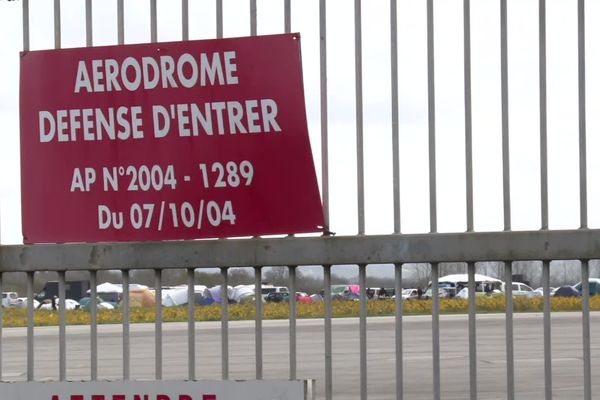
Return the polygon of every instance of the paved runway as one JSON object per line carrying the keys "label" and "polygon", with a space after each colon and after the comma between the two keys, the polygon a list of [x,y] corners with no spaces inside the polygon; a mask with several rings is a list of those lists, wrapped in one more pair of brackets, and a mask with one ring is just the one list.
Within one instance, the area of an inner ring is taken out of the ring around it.
{"label": "paved runway", "polygon": [[[553,385],[555,399],[575,399],[583,397],[583,367],[581,313],[554,313],[552,319]],[[514,325],[515,387],[517,399],[542,399],[544,395],[544,366],[542,314],[515,314]],[[479,315],[477,324],[478,390],[480,399],[506,399],[505,325],[503,315]],[[466,315],[440,317],[441,363],[441,394],[443,399],[467,399],[469,392],[468,324]],[[404,383],[405,399],[432,399],[431,316],[403,318]],[[378,317],[368,320],[368,399],[395,399],[395,353],[394,318]],[[358,399],[360,391],[358,318],[333,320],[333,392],[336,399]],[[297,331],[298,355],[298,377],[317,379],[317,398],[323,398],[324,382],[324,337],[322,320],[299,320]],[[286,321],[263,321],[264,379],[287,379],[289,375],[289,327]],[[230,379],[253,379],[255,375],[255,342],[253,321],[242,321],[229,324]],[[196,343],[197,379],[221,379],[221,345],[220,322],[197,323]],[[164,379],[187,379],[187,323],[169,323],[163,327]],[[153,379],[155,371],[154,345],[154,324],[131,324],[131,379]],[[122,375],[122,334],[120,325],[100,325],[98,339],[99,353],[98,362],[100,379],[120,379]],[[26,331],[22,328],[4,328],[2,340],[2,372],[4,381],[21,381],[26,379]],[[58,380],[58,328],[54,327],[35,328],[35,380]],[[67,376],[69,380],[88,380],[90,376],[89,326],[67,327]],[[597,329],[600,324],[600,314],[592,312],[592,396],[600,396],[600,382],[597,378],[600,365],[600,345]]]}

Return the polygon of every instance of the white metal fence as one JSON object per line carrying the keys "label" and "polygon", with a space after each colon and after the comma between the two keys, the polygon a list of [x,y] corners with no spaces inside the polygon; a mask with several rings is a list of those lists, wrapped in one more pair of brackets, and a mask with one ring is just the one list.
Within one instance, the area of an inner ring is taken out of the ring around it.
{"label": "white metal fence", "polygon": [[[584,399],[592,399],[592,363],[589,284],[589,260],[600,259],[600,230],[590,228],[599,214],[587,201],[599,191],[586,177],[597,173],[598,166],[585,143],[596,144],[596,118],[586,115],[586,102],[597,102],[596,80],[586,80],[586,61],[593,62],[600,55],[594,37],[586,34],[585,20],[597,15],[597,3],[581,1],[561,2],[537,2],[435,1],[385,1],[386,11],[373,17],[375,6],[359,1],[284,1],[148,2],[112,1],[117,44],[128,43],[126,13],[147,13],[148,41],[162,40],[159,8],[170,16],[176,6],[178,16],[179,39],[188,40],[198,21],[212,21],[213,37],[225,37],[230,16],[233,26],[247,16],[250,36],[261,33],[260,22],[286,33],[296,30],[296,22],[303,36],[308,109],[314,149],[320,149],[321,187],[327,226],[339,235],[319,237],[295,237],[124,244],[6,245],[0,247],[0,272],[27,272],[27,298],[32,299],[36,271],[58,271],[61,302],[65,298],[65,271],[89,271],[92,290],[90,380],[98,380],[98,331],[95,290],[98,271],[121,269],[123,286],[128,287],[130,270],[154,270],[157,299],[161,296],[162,270],[187,269],[189,293],[193,298],[194,269],[221,267],[222,287],[226,289],[230,267],[254,267],[256,288],[261,288],[261,271],[264,266],[288,266],[290,293],[295,293],[297,266],[322,266],[324,283],[324,376],[318,377],[326,400],[334,397],[331,274],[334,265],[358,265],[360,288],[366,288],[368,265],[393,264],[396,294],[401,290],[406,263],[431,263],[433,294],[438,290],[439,262],[466,262],[469,279],[468,351],[470,399],[478,399],[477,334],[474,281],[475,262],[496,261],[505,262],[506,302],[505,330],[506,398],[516,399],[512,283],[512,261],[542,261],[544,301],[543,332],[545,399],[553,398],[552,378],[562,371],[553,370],[550,295],[551,260],[580,260],[583,286],[582,349]],[[369,398],[366,291],[360,290],[359,363],[356,372],[361,399]],[[571,33],[572,77],[563,76],[556,56],[560,49],[547,38],[561,39],[559,9],[567,4],[575,30]],[[403,398],[405,392],[402,299],[397,296],[394,327],[395,398]],[[440,301],[434,296],[432,319],[432,398],[443,398],[440,334]],[[124,290],[122,379],[131,379],[129,294]],[[221,303],[221,378],[230,379],[228,304]],[[290,297],[289,379],[298,377],[296,300]],[[195,305],[189,304],[187,378],[197,379]],[[264,379],[262,301],[256,300],[255,367],[256,379]],[[28,305],[26,377],[35,381],[34,310],[31,300]],[[93,47],[95,27],[106,22],[94,19],[94,11],[107,5],[85,0],[84,8],[85,45]],[[158,301],[155,340],[155,379],[163,379],[163,325]],[[67,1],[54,0],[54,48],[61,48],[65,26],[75,21],[62,19]],[[67,380],[65,311],[60,311],[58,379]],[[23,51],[30,50],[30,12],[43,3],[23,0]],[[551,224],[550,215],[573,214],[572,209],[579,210],[577,223]],[[449,46],[443,35],[458,31],[462,37],[453,47],[436,48],[434,38]],[[459,75],[450,78],[440,59],[450,64],[460,59]],[[562,135],[572,138],[567,145],[577,149],[568,157],[561,154]],[[414,94],[413,89],[420,89],[421,108],[402,102]],[[563,104],[558,89],[561,78],[572,84]],[[372,66],[385,64],[389,78],[377,82],[373,76],[383,73]],[[574,182],[565,200],[558,193],[562,182]],[[526,147],[520,136],[533,132],[535,146]],[[332,55],[351,54],[343,68]],[[459,214],[459,228],[449,228],[452,214]],[[478,155],[480,151],[497,162],[495,169]],[[447,80],[458,81],[459,93],[444,84]],[[416,24],[410,39],[398,34]],[[552,179],[566,170],[573,172],[563,181]],[[487,139],[501,152],[486,153]],[[382,43],[387,44],[383,59],[375,59]],[[295,19],[293,11],[313,16],[305,20]],[[362,27],[365,15],[371,18],[370,32]],[[531,179],[529,159],[534,159],[536,178]],[[534,223],[521,221],[527,213],[535,213]],[[443,214],[444,233],[439,233],[438,218]],[[526,36],[521,30],[523,25],[536,28]],[[534,76],[522,75],[537,63]],[[497,63],[488,64],[488,55],[497,55]],[[83,7],[82,2],[67,2],[71,8]],[[273,9],[281,11],[273,27]],[[512,54],[521,54],[517,62],[510,63]],[[562,112],[576,103],[575,113]],[[471,28],[476,21],[479,31],[473,36]],[[383,122],[375,120],[379,112],[385,114]],[[499,177],[494,190],[486,186]],[[4,375],[12,366],[0,364]],[[420,141],[421,147],[410,148],[412,141]],[[448,163],[448,152],[459,164]],[[528,226],[524,231],[513,230],[513,226]],[[503,221],[478,224],[477,219],[495,221]],[[401,164],[404,157],[415,165]],[[533,81],[529,91],[520,89]],[[351,119],[339,120],[350,111]],[[484,35],[497,27],[496,35]],[[518,82],[509,81],[509,71]],[[553,64],[547,61],[550,48]],[[553,25],[546,29],[549,15]],[[480,132],[498,133],[488,137]],[[400,227],[403,220],[410,229]]]}

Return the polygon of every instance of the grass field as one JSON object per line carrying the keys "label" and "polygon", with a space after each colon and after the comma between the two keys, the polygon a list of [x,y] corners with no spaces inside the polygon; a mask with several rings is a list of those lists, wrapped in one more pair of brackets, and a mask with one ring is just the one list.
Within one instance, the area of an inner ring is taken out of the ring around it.
{"label": "grass field", "polygon": [[[482,313],[496,313],[505,311],[505,298],[501,296],[477,298],[477,312]],[[3,327],[22,327],[27,325],[27,311],[23,309],[3,309]],[[395,302],[391,300],[374,300],[368,302],[368,316],[386,316],[395,314]],[[360,303],[349,301],[333,301],[333,317],[355,317],[359,315]],[[514,298],[514,312],[543,312],[543,298]],[[231,304],[229,308],[229,320],[249,320],[255,318],[255,304]],[[289,319],[289,307],[287,303],[268,303],[263,306],[263,319]],[[432,300],[404,301],[403,315],[426,315],[431,313]],[[324,303],[309,304],[299,303],[297,309],[297,318],[323,318],[325,313]],[[468,301],[456,299],[440,299],[440,310],[442,314],[468,313]],[[551,298],[552,311],[580,311],[583,305],[580,298]],[[221,319],[221,305],[196,307],[195,314],[196,321],[217,321]],[[130,309],[130,323],[146,323],[155,321],[155,308],[138,307]],[[188,311],[187,306],[163,308],[163,322],[178,322],[187,321]],[[59,324],[59,313],[55,311],[36,310],[34,320],[36,326],[50,326]],[[98,310],[97,318],[98,324],[109,324],[122,323],[123,317],[122,310]],[[66,311],[66,320],[68,325],[85,325],[90,323],[90,313],[82,310]],[[590,298],[590,310],[600,311],[600,295]]]}

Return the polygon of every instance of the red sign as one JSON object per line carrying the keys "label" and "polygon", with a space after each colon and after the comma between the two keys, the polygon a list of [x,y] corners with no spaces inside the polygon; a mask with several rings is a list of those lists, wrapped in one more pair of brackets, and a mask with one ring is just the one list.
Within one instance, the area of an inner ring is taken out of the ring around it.
{"label": "red sign", "polygon": [[307,129],[302,78],[299,34],[258,37],[25,52],[21,56],[21,162],[23,234],[25,243],[140,241],[228,237],[322,231],[324,221]]}

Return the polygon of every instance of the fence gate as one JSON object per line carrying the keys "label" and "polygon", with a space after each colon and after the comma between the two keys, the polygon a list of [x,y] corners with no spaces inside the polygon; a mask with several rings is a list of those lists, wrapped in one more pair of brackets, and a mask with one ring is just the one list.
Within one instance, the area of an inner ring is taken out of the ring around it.
{"label": "fence gate", "polygon": [[[18,273],[27,277],[27,329],[5,327],[0,333],[0,375],[3,381],[78,380],[315,379],[317,398],[401,399],[406,398],[591,398],[600,388],[591,379],[597,361],[592,325],[599,317],[590,311],[590,271],[595,274],[600,252],[600,208],[593,206],[600,197],[600,162],[592,155],[600,143],[600,117],[594,111],[600,103],[599,82],[593,72],[586,78],[586,65],[596,72],[600,63],[599,28],[584,22],[600,17],[599,3],[591,1],[359,1],[292,0],[209,1],[20,1],[0,3],[1,12],[22,18],[23,50],[219,38],[300,32],[308,125],[325,214],[326,234],[164,242],[19,245],[7,244],[0,246],[0,282]],[[156,299],[160,299],[164,271],[184,269],[189,298],[194,296],[195,271],[218,268],[223,299],[231,279],[230,268],[253,268],[256,294],[269,267],[285,267],[290,293],[297,291],[299,273],[323,279],[324,319],[297,320],[299,304],[291,295],[289,322],[263,321],[263,300],[257,295],[255,323],[229,322],[230,306],[222,301],[220,322],[195,323],[195,303],[187,305],[188,324],[163,324],[164,310],[158,300],[153,331],[131,323],[129,286],[132,270],[153,273]],[[440,315],[441,298],[432,295],[430,316],[406,316],[401,295],[395,297],[394,316],[368,317],[367,283],[375,278],[393,278],[396,295],[424,269],[430,274],[432,294],[439,293],[439,275],[451,267],[468,274],[468,315]],[[35,327],[34,276],[49,271],[58,275],[60,304],[64,304],[67,275],[76,271],[89,273],[92,323],[86,327],[67,326],[64,308],[59,309],[59,329]],[[123,287],[123,323],[117,326],[100,325],[96,289],[99,273],[121,271]],[[475,272],[492,266],[505,285],[505,313],[498,315],[479,314],[475,302]],[[513,314],[513,274],[537,276],[543,293],[543,314]],[[357,271],[359,319],[334,319],[331,286],[339,274],[353,279]],[[550,285],[566,275],[561,284],[582,282],[581,313],[551,313]],[[89,346],[89,354],[81,360],[75,346]],[[12,352],[23,350],[27,358],[21,362]]]}

